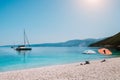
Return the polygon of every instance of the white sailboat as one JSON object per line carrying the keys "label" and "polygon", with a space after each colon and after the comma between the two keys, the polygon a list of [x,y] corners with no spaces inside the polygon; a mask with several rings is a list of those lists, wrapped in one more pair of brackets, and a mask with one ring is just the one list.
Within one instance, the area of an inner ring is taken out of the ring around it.
{"label": "white sailboat", "polygon": [[16,49],[17,51],[28,50],[32,50],[32,48],[30,46],[27,36],[25,32],[25,29],[24,32],[24,44],[23,45],[19,45]]}

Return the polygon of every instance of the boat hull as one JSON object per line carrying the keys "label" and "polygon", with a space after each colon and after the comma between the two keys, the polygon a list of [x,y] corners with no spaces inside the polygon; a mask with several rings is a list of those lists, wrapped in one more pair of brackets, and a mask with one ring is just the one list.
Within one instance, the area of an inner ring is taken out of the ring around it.
{"label": "boat hull", "polygon": [[32,50],[32,48],[16,48],[17,51],[28,50]]}

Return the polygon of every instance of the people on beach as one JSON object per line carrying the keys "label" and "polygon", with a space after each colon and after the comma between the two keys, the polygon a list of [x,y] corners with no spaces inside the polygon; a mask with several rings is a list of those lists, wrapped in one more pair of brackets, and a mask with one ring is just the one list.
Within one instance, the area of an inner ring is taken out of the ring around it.
{"label": "people on beach", "polygon": [[104,54],[106,54],[106,50],[103,50]]}
{"label": "people on beach", "polygon": [[105,62],[106,60],[105,59],[100,62]]}
{"label": "people on beach", "polygon": [[86,62],[84,64],[82,63],[79,64],[82,65],[90,64],[90,62],[89,61],[85,61]]}
{"label": "people on beach", "polygon": [[91,63],[89,61],[85,61],[84,65],[89,64]]}

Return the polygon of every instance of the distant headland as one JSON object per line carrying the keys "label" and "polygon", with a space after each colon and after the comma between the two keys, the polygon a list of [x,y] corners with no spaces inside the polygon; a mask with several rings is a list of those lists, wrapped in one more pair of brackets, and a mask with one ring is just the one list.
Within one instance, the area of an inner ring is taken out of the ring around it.
{"label": "distant headland", "polygon": [[101,47],[114,48],[120,50],[120,32],[112,36],[99,41],[95,43],[88,45],[91,47]]}

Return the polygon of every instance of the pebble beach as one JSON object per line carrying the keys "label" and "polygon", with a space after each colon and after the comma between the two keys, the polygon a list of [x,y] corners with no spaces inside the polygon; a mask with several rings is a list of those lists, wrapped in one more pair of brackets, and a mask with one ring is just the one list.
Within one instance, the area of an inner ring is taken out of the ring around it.
{"label": "pebble beach", "polygon": [[[0,80],[120,80],[120,58],[110,58],[112,59],[108,59],[104,62],[101,62],[101,60],[93,61],[88,61],[91,63],[89,64],[84,65],[84,62],[74,63],[71,64],[57,65],[44,67],[36,68],[21,70],[10,71],[4,72],[0,72]],[[82,63],[83,65],[80,64]]]}

